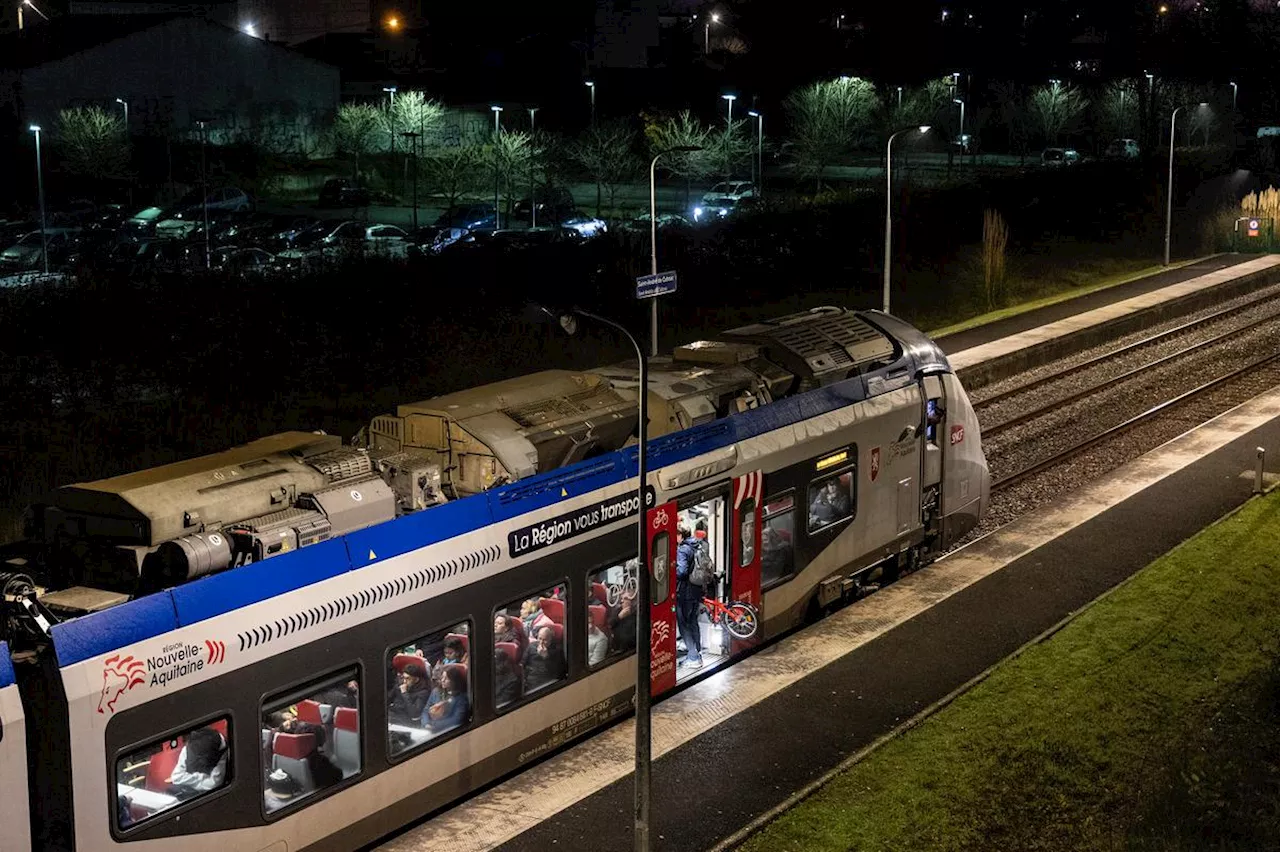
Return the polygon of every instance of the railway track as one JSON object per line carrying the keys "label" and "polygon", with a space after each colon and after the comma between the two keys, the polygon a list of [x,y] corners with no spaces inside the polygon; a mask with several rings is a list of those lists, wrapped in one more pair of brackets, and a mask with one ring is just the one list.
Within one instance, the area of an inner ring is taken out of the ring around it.
{"label": "railway track", "polygon": [[[992,438],[1008,430],[1039,418],[1060,408],[1158,369],[1190,355],[1204,351],[1212,347],[1233,342],[1248,331],[1280,320],[1280,309],[1265,316],[1221,333],[1145,364],[1141,364],[1120,374],[1088,386],[1080,390],[994,424],[982,426],[984,438]],[[986,399],[974,407],[979,412],[1011,397],[1079,373],[1087,369],[1115,359],[1139,346],[1152,345],[1158,338],[1165,341],[1172,332],[1185,332],[1187,325],[1158,334],[1116,351],[1097,356],[1087,361]],[[1230,313],[1236,313],[1239,309],[1232,309]]]}
{"label": "railway track", "polygon": [[1204,383],[1173,398],[1160,403],[1139,414],[1080,441],[1044,459],[1032,463],[993,482],[990,488],[993,494],[1003,491],[1049,469],[1062,464],[1107,441],[1125,433],[1142,424],[1150,422],[1190,401],[1242,379],[1259,377],[1264,370],[1269,374],[1275,374],[1275,380],[1280,382],[1280,351],[1254,360],[1244,366]]}

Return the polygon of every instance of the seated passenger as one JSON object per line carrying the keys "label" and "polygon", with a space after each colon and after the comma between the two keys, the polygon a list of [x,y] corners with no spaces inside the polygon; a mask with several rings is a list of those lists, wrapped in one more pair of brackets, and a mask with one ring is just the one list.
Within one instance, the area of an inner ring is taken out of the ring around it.
{"label": "seated passenger", "polygon": [[449,666],[442,671],[443,692],[439,700],[427,707],[422,717],[423,726],[435,734],[444,733],[465,723],[469,717],[470,710],[465,670],[461,667]]}
{"label": "seated passenger", "polygon": [[393,724],[418,726],[430,695],[429,684],[425,667],[416,663],[408,663],[399,676],[399,683],[393,691],[388,708],[388,720]]}
{"label": "seated passenger", "polygon": [[168,779],[170,794],[182,798],[204,791],[214,790],[221,786],[225,778],[227,763],[227,744],[219,732],[210,728],[200,728],[190,734]]}
{"label": "seated passenger", "polygon": [[544,625],[536,635],[536,642],[528,647],[523,661],[526,684],[526,692],[530,692],[565,677],[566,667],[563,651],[552,627]]}
{"label": "seated passenger", "polygon": [[520,616],[525,629],[525,633],[527,637],[533,635],[533,623],[537,619],[541,612],[537,598],[530,598],[523,603],[521,607]]}
{"label": "seated passenger", "polygon": [[335,685],[327,688],[314,698],[318,703],[331,705],[335,707],[348,707],[355,708],[359,707],[358,694],[358,683],[353,680],[343,685]]}
{"label": "seated passenger", "polygon": [[494,643],[507,642],[515,643],[518,647],[520,653],[522,656],[527,645],[527,638],[523,631],[516,628],[514,623],[517,619],[499,611],[494,618]]}
{"label": "seated passenger", "polygon": [[468,653],[461,640],[457,638],[450,638],[445,641],[443,649],[443,664],[447,665],[454,664],[466,664],[468,661]]}
{"label": "seated passenger", "polygon": [[628,653],[635,650],[636,644],[636,594],[624,592],[621,596],[621,601],[616,611],[610,617],[609,622],[615,651],[622,653]]}
{"label": "seated passenger", "polygon": [[495,677],[495,706],[502,707],[513,702],[517,701],[521,698],[522,688],[518,674],[515,670],[508,655],[500,649],[495,649],[494,655]]}
{"label": "seated passenger", "polygon": [[588,649],[588,666],[594,666],[601,662],[609,655],[609,637],[602,631],[588,615],[588,635],[587,639]]}
{"label": "seated passenger", "polygon": [[809,511],[809,518],[810,528],[815,528],[836,522],[848,516],[850,507],[848,495],[840,487],[839,478],[834,478],[827,481],[812,502]]}
{"label": "seated passenger", "polygon": [[280,733],[298,734],[311,733],[315,736],[317,749],[323,747],[326,742],[326,735],[324,726],[298,721],[295,712],[290,709],[284,709],[268,715],[266,720],[269,727]]}

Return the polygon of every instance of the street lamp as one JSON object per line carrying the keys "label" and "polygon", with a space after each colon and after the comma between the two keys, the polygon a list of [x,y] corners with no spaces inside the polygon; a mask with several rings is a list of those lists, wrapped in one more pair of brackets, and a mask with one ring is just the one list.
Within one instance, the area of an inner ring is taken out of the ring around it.
{"label": "street lamp", "polygon": [[733,101],[736,100],[737,96],[733,94],[724,94],[721,99],[728,101],[728,123],[731,127],[732,121],[732,111]]}
{"label": "street lamp", "polygon": [[[531,228],[536,228],[536,189],[534,175],[534,157],[529,157],[530,198]],[[528,110],[530,119],[530,128],[531,136],[535,128],[535,116],[540,107],[531,107],[526,110]]]}
{"label": "street lamp", "polygon": [[579,317],[588,318],[608,326],[623,335],[634,348],[638,363],[638,482],[637,553],[640,567],[637,573],[637,621],[635,761],[635,849],[649,850],[651,759],[651,645],[649,637],[652,626],[652,596],[646,534],[647,513],[646,492],[647,469],[648,371],[647,359],[636,340],[623,326],[613,321],[581,309],[575,309],[559,314],[537,305],[534,309],[539,319],[556,322],[568,335],[576,334]]}
{"label": "street lamp", "polygon": [[886,150],[886,206],[882,306],[883,312],[889,314],[890,308],[892,213],[892,180],[891,161],[893,140],[902,133],[915,129],[922,135],[930,130],[930,125],[923,125],[916,128],[906,128],[893,133],[889,138]]}
{"label": "street lamp", "polygon": [[129,106],[127,101],[121,98],[115,98],[115,102],[122,105],[124,113],[125,133],[126,138],[129,136]]}
{"label": "street lamp", "polygon": [[1052,79],[1049,81],[1053,88],[1053,91],[1056,95],[1062,82],[1059,79]]}
{"label": "street lamp", "polygon": [[49,22],[49,18],[38,8],[33,4],[32,0],[22,0],[18,4],[18,29],[21,31],[24,27],[24,7],[29,8],[39,14],[42,19]]}
{"label": "street lamp", "polygon": [[[695,146],[678,146],[661,151],[652,158],[650,169],[650,202],[651,234],[651,274],[658,275],[656,243],[657,228],[656,219],[656,166],[659,159],[666,154],[677,153],[689,153],[704,150]],[[658,353],[658,297],[650,298],[651,306],[651,352],[655,358]]]}
{"label": "street lamp", "polygon": [[1238,86],[1236,82],[1230,82],[1229,84],[1233,91],[1232,110],[1234,115],[1236,110],[1238,91]]}
{"label": "street lamp", "polygon": [[902,107],[903,91],[903,86],[897,86],[897,105],[900,111]]}
{"label": "street lamp", "polygon": [[763,114],[757,111],[751,110],[748,115],[757,119],[758,132],[757,139],[757,172],[755,176],[756,194],[762,196],[763,170],[762,150],[763,128]]}
{"label": "street lamp", "polygon": [[596,97],[595,82],[590,80],[585,82],[586,87],[589,89],[590,93],[591,119],[591,125],[594,126],[596,118]]}
{"label": "street lamp", "polygon": [[704,56],[709,55],[709,28],[712,23],[719,23],[720,19],[718,14],[712,12],[704,28]]}
{"label": "street lamp", "polygon": [[46,218],[43,185],[41,150],[40,139],[41,129],[39,125],[33,124],[28,128],[35,136],[37,174],[38,186],[38,197],[40,212],[43,263],[45,275],[49,272],[48,264]]}
{"label": "street lamp", "polygon": [[959,141],[961,149],[961,163],[963,163],[963,156],[967,149],[965,142],[965,135],[964,131],[965,125],[965,101],[960,98],[956,98],[952,101],[960,106],[960,126]]}
{"label": "street lamp", "polygon": [[407,131],[400,134],[409,140],[413,157],[412,193],[413,215],[413,226],[415,230],[419,227],[418,212],[418,162],[417,141],[421,134],[416,131]]}
{"label": "street lamp", "polygon": [[[1171,230],[1171,220],[1172,212],[1174,151],[1176,124],[1176,116],[1184,107],[1174,108],[1171,118],[1170,141],[1168,169],[1168,181],[1166,205],[1166,226],[1164,244],[1164,266],[1168,266],[1170,262]],[[1202,109],[1207,107],[1207,103],[1202,102],[1197,106]]]}
{"label": "street lamp", "polygon": [[383,91],[389,93],[390,102],[389,107],[391,151],[393,168],[394,166],[395,140],[395,124],[394,101],[397,90],[396,86],[384,87]]}
{"label": "street lamp", "polygon": [[[500,210],[499,206],[500,182],[500,173],[497,166],[498,158],[495,156],[495,231],[499,229],[500,223]],[[494,131],[494,143],[496,146],[500,133],[500,114],[503,110],[503,107],[498,105],[491,105],[495,120]]]}

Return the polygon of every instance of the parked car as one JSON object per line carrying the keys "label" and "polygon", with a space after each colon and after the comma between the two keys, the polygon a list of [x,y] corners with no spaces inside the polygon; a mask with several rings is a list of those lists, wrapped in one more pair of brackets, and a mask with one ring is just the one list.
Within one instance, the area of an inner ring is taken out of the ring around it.
{"label": "parked car", "polygon": [[324,222],[324,227],[312,232],[307,240],[298,242],[294,247],[280,252],[277,256],[287,265],[298,266],[290,262],[307,258],[336,258],[358,256],[375,256],[399,259],[406,259],[414,249],[405,231],[397,226],[382,224],[369,224],[352,221],[345,221],[337,224]]}
{"label": "parked car", "polygon": [[278,271],[275,256],[258,247],[241,248],[229,247],[216,250],[211,254],[211,268],[240,279],[259,279],[268,277]]}
{"label": "parked car", "polygon": [[705,203],[694,208],[694,222],[698,224],[705,224],[738,215],[758,209],[759,205],[758,199],[752,195],[737,199],[728,199],[711,204]]}
{"label": "parked car", "polygon": [[367,187],[361,186],[346,178],[331,178],[324,183],[319,195],[318,206],[323,207],[357,207],[368,206],[371,201],[371,195]]}
{"label": "parked car", "polygon": [[577,212],[561,222],[561,227],[570,229],[583,239],[589,239],[607,232],[607,223],[599,218],[593,217],[581,211]]}
{"label": "parked car", "polygon": [[[657,218],[657,228],[658,232],[675,229],[687,229],[692,227],[692,222],[684,216],[672,213],[658,213]],[[623,224],[623,229],[628,231],[648,233],[651,229],[649,213],[645,213]]]}
{"label": "parked car", "polygon": [[35,269],[44,266],[44,254],[47,246],[49,266],[54,267],[64,263],[75,247],[76,241],[80,232],[79,228],[50,228],[45,229],[43,233],[38,229],[26,234],[12,245],[0,252],[0,268],[11,271]]}
{"label": "parked car", "polygon": [[212,219],[216,214],[249,212],[254,205],[248,195],[239,189],[230,186],[210,191],[206,199],[197,191],[189,193],[161,215],[155,226],[155,233],[167,236],[179,237],[189,235],[195,230],[197,222],[202,222],[206,209]]}
{"label": "parked car", "polygon": [[1080,157],[1077,151],[1071,148],[1048,148],[1043,151],[1041,161],[1043,166],[1053,168],[1059,168],[1073,165],[1079,162]]}
{"label": "parked car", "polygon": [[[479,205],[469,205],[446,212],[439,217],[434,224],[438,227],[445,228],[462,228],[470,231],[495,230],[497,218],[493,205],[481,204]],[[504,221],[497,224],[506,224]]]}
{"label": "parked car", "polygon": [[[560,221],[573,215],[577,204],[567,188],[552,185],[538,187],[536,192],[538,220],[543,223]],[[531,220],[530,212],[533,202],[532,197],[526,197],[516,202],[513,208],[513,216],[520,220]]]}
{"label": "parked car", "polygon": [[141,209],[126,219],[121,226],[121,234],[130,238],[137,239],[147,236],[154,235],[156,223],[166,214],[165,209],[157,206],[150,206]]}
{"label": "parked car", "polygon": [[714,206],[726,201],[735,201],[748,197],[754,198],[757,194],[754,182],[743,180],[736,180],[718,183],[702,196],[703,206]]}
{"label": "parked car", "polygon": [[1137,159],[1140,154],[1139,143],[1134,139],[1125,138],[1121,139],[1115,139],[1110,142],[1105,151],[1105,157],[1113,159]]}

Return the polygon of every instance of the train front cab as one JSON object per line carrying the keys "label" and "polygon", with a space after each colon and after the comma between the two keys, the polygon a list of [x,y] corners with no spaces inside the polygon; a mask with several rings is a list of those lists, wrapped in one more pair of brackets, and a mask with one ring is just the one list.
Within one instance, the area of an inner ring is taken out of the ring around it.
{"label": "train front cab", "polygon": [[0,845],[5,851],[26,852],[31,850],[25,719],[12,663],[6,643],[0,641],[0,823],[3,839]]}

